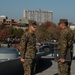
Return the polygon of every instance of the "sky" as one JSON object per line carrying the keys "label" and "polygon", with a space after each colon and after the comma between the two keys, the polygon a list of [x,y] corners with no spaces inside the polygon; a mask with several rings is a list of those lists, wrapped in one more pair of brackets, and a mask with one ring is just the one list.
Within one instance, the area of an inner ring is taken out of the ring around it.
{"label": "sky", "polygon": [[43,9],[41,10],[46,10],[53,11],[53,21],[54,23],[58,23],[59,21],[59,19],[64,18],[68,19],[70,23],[71,22],[75,23],[75,0],[0,0],[0,16],[3,15],[7,16],[9,19],[22,19],[23,17],[23,13],[24,9],[36,10]]}

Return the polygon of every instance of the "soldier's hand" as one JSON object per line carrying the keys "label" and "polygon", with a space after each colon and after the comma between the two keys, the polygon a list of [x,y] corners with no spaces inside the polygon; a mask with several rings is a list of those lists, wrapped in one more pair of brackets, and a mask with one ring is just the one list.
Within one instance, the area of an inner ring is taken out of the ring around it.
{"label": "soldier's hand", "polygon": [[58,60],[61,62],[64,63],[65,61],[66,60],[62,58]]}
{"label": "soldier's hand", "polygon": [[41,43],[37,43],[38,46],[41,46]]}
{"label": "soldier's hand", "polygon": [[21,62],[25,62],[25,59],[21,58]]}

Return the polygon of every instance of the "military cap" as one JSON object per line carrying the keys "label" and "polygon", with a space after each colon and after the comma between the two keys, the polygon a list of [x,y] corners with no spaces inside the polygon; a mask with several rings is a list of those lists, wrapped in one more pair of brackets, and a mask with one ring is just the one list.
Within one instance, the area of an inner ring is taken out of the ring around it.
{"label": "military cap", "polygon": [[68,19],[60,19],[59,21],[59,25],[61,23],[68,23]]}
{"label": "military cap", "polygon": [[31,24],[28,26],[33,26],[35,28],[38,26],[35,24]]}

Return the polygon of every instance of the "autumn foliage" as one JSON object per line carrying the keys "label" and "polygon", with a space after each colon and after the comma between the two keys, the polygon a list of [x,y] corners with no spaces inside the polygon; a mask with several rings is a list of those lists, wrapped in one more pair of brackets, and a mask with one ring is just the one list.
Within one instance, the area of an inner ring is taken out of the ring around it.
{"label": "autumn foliage", "polygon": [[9,36],[12,40],[13,39],[16,37],[16,39],[22,38],[20,37],[22,36],[24,31],[22,30],[24,29],[17,29],[11,26],[12,27],[7,27],[3,25],[0,25],[0,42],[5,42]]}
{"label": "autumn foliage", "polygon": [[60,31],[56,24],[52,22],[47,22],[43,23],[37,27],[36,35],[39,40],[40,41],[49,40],[53,40],[54,39],[58,40],[60,35]]}
{"label": "autumn foliage", "polygon": [[11,36],[9,31],[5,28],[1,30],[0,33],[0,39],[3,40],[4,40]]}

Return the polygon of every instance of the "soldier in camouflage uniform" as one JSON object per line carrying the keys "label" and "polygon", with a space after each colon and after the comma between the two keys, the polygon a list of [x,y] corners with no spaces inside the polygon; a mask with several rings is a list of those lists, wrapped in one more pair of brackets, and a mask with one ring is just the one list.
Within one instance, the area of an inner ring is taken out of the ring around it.
{"label": "soldier in camouflage uniform", "polygon": [[21,47],[20,48],[21,60],[23,64],[24,70],[24,75],[34,75],[34,70],[35,62],[36,48],[36,37],[34,33],[36,29],[36,25],[29,25],[29,30],[26,34],[25,32],[21,39],[20,45]]}
{"label": "soldier in camouflage uniform", "polygon": [[[74,35],[72,31],[68,26],[68,20],[66,19],[60,19],[59,24],[59,28],[61,28],[61,32],[60,41],[61,55],[62,56],[61,59],[59,59],[58,65],[59,75],[71,75],[70,70],[71,70],[71,66],[73,54],[73,47]],[[70,50],[71,57],[71,61],[66,61],[68,62],[65,61],[66,55],[67,50]]]}

